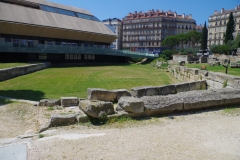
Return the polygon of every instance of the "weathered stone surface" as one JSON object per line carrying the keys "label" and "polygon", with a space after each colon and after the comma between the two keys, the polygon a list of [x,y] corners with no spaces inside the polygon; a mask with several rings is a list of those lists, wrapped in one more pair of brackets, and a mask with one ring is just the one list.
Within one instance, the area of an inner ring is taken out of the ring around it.
{"label": "weathered stone surface", "polygon": [[61,105],[64,107],[74,106],[78,106],[78,98],[76,97],[61,97]]}
{"label": "weathered stone surface", "polygon": [[158,112],[159,114],[164,113],[170,113],[175,111],[179,111],[183,110],[183,102],[181,98],[180,98],[176,95],[168,95],[166,96],[150,96],[152,97],[147,96],[140,98],[144,103],[145,109],[148,112]]}
{"label": "weathered stone surface", "polygon": [[99,118],[106,115],[110,115],[114,113],[114,109],[113,104],[112,102],[108,102],[93,100],[83,100],[79,102],[79,108],[86,114],[90,116],[95,118]]}
{"label": "weathered stone surface", "polygon": [[0,81],[2,81],[13,78],[19,76],[28,74],[34,72],[47,68],[52,64],[49,62],[45,62],[45,63],[29,64],[29,65],[13,67],[11,68],[0,69]]}
{"label": "weathered stone surface", "polygon": [[[146,94],[146,87],[134,87],[136,88],[132,88],[131,91],[132,96],[140,98],[141,97],[145,96]],[[151,87],[153,86],[148,86]]]}
{"label": "weathered stone surface", "polygon": [[145,90],[145,96],[150,96],[159,95],[159,91],[158,87],[146,87]]}
{"label": "weathered stone surface", "polygon": [[196,91],[192,91],[179,93],[176,95],[181,98],[183,100],[184,106],[184,110],[199,109],[203,108],[207,108],[211,107],[220,106],[224,105],[224,101],[220,95],[219,94],[215,94],[213,91],[207,90],[200,90]]}
{"label": "weathered stone surface", "polygon": [[201,82],[199,81],[195,81],[197,82],[189,82],[190,91],[195,90],[199,90],[201,86]]}
{"label": "weathered stone surface", "polygon": [[215,93],[220,95],[224,101],[224,105],[233,105],[240,104],[240,91],[239,89],[235,89],[226,88],[222,89],[217,89],[213,90]]}
{"label": "weathered stone surface", "polygon": [[78,113],[77,117],[76,118],[77,122],[80,123],[85,123],[89,121],[89,119],[87,115],[82,111],[80,110]]}
{"label": "weathered stone surface", "polygon": [[51,115],[51,118],[49,123],[45,126],[41,128],[39,132],[42,132],[46,130],[51,127],[60,126],[72,124],[76,123],[76,117],[79,115],[77,114],[71,114],[67,115]]}
{"label": "weathered stone surface", "polygon": [[200,81],[200,88],[198,89],[205,90],[207,89],[207,84],[206,80],[202,80],[204,81]]}
{"label": "weathered stone surface", "polygon": [[122,96],[131,96],[131,94],[128,90],[124,89],[114,90],[109,90],[97,88],[88,88],[87,93],[88,91],[88,99],[91,100],[97,100],[109,102],[109,101],[112,102],[118,101]]}
{"label": "weathered stone surface", "polygon": [[199,70],[199,75],[201,79],[199,80],[201,80],[206,77],[208,77],[208,71],[204,70]]}
{"label": "weathered stone surface", "polygon": [[60,105],[60,100],[58,99],[42,99],[41,101],[40,99],[39,106],[53,106]]}
{"label": "weathered stone surface", "polygon": [[177,84],[176,83],[175,88],[176,93],[189,91],[190,89],[189,83],[179,83],[181,84]]}
{"label": "weathered stone surface", "polygon": [[223,88],[223,84],[222,83],[210,80],[207,80],[208,90],[211,89],[219,89]]}
{"label": "weathered stone surface", "polygon": [[140,113],[144,112],[144,105],[143,101],[138,98],[130,97],[121,97],[118,102],[116,109],[118,111],[124,110],[124,111],[132,113]]}
{"label": "weathered stone surface", "polygon": [[176,85],[169,85],[165,86],[162,86],[158,87],[159,91],[159,95],[163,95],[174,94],[176,93],[175,86]]}

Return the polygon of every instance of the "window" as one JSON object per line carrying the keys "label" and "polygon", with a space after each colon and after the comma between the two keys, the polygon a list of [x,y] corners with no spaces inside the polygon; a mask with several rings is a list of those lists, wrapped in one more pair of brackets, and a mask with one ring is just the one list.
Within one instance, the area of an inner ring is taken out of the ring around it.
{"label": "window", "polygon": [[5,42],[11,42],[11,39],[9,38],[5,38]]}
{"label": "window", "polygon": [[45,11],[50,12],[61,14],[74,17],[77,17],[90,20],[96,21],[100,22],[100,20],[94,16],[81,13],[79,13],[63,9],[53,7],[44,5],[40,5],[40,8]]}
{"label": "window", "polygon": [[94,60],[95,59],[95,55],[89,54],[85,54],[84,57],[85,60]]}
{"label": "window", "polygon": [[70,59],[71,60],[75,59],[73,60],[77,60],[81,59],[81,54],[65,54],[65,59],[69,59],[68,60]]}

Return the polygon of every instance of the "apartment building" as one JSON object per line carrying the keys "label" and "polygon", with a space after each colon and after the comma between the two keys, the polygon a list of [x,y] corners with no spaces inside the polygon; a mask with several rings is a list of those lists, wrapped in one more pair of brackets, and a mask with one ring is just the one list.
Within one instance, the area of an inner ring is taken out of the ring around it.
{"label": "apartment building", "polygon": [[116,18],[108,18],[110,19],[103,20],[102,23],[106,25],[118,38],[112,43],[111,42],[111,46],[110,47],[116,50],[118,50],[122,48],[121,45],[122,47],[122,34],[121,36],[122,30],[122,23],[120,19]]}
{"label": "apartment building", "polygon": [[161,44],[166,37],[170,35],[175,35],[181,33],[187,33],[191,31],[196,29],[196,20],[192,19],[192,15],[186,15],[184,14],[180,15],[175,12],[169,11],[156,10],[151,10],[147,12],[139,12],[135,11],[134,13],[130,13],[124,17],[122,21],[123,25],[122,44],[123,49],[128,49],[136,51],[162,52],[163,48]]}
{"label": "apartment building", "polygon": [[240,5],[239,5],[234,8],[236,9],[226,10],[223,7],[219,13],[217,10],[215,10],[213,15],[209,16],[209,18],[208,23],[209,21],[208,30],[208,46],[215,44],[217,45],[219,44],[223,44],[224,39],[224,35],[226,31],[227,24],[231,11],[233,14],[234,19],[235,23],[235,30],[233,34],[233,37],[236,37],[237,34],[240,34]]}
{"label": "apartment building", "polygon": [[202,32],[203,26],[201,24],[196,26],[196,31],[198,32]]}

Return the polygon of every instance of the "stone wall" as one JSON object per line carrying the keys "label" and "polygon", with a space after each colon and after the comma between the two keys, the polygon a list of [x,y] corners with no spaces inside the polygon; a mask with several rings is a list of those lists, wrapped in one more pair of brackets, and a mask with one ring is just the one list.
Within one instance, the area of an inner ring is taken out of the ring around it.
{"label": "stone wall", "polygon": [[223,73],[206,71],[207,70],[202,70],[193,68],[189,68],[181,66],[169,66],[168,69],[171,75],[172,75],[177,79],[184,82],[189,82],[194,81],[205,80],[207,83],[207,87],[208,89],[212,89],[231,88],[240,89],[240,77],[236,76],[228,75]]}
{"label": "stone wall", "polygon": [[49,67],[52,64],[48,62],[45,63],[31,64],[23,66],[14,67],[12,68],[0,69],[0,81],[8,80],[9,79],[23,75],[38,71]]}
{"label": "stone wall", "polygon": [[173,61],[174,63],[178,63],[180,61],[185,61],[185,63],[187,63],[195,61],[199,61],[199,57],[195,56],[194,58],[194,56],[186,55],[173,55]]}

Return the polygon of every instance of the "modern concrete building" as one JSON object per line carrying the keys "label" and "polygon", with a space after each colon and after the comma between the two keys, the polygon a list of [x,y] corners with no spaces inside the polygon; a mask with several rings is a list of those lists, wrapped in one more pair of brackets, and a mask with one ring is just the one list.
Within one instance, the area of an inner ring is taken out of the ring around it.
{"label": "modern concrete building", "polygon": [[[113,55],[109,54],[108,50],[103,50],[109,48],[110,44],[118,37],[92,14],[89,11],[82,9],[63,5],[44,0],[0,0],[0,61],[40,61],[63,62],[121,62],[126,61],[127,58],[119,54]],[[96,49],[102,49],[101,51]]]}
{"label": "modern concrete building", "polygon": [[121,44],[122,40],[122,34],[121,36],[122,30],[122,23],[120,19],[115,18],[109,19],[111,18],[104,20],[102,21],[104,25],[105,24],[110,30],[112,30],[118,38],[111,44],[111,48],[118,50],[121,49],[122,43]]}
{"label": "modern concrete building", "polygon": [[209,16],[209,18],[208,23],[209,21],[208,30],[208,46],[215,44],[217,45],[219,44],[223,44],[224,39],[224,35],[226,31],[226,28],[230,13],[232,12],[233,14],[234,19],[235,23],[235,30],[233,35],[235,38],[237,34],[240,34],[240,5],[239,5],[234,8],[236,9],[226,10],[223,7],[220,12],[219,12],[215,10],[213,15]]}
{"label": "modern concrete building", "polygon": [[175,35],[181,33],[187,33],[191,31],[196,29],[196,20],[192,19],[192,15],[184,15],[186,14],[179,15],[175,12],[169,11],[151,10],[147,12],[139,12],[135,11],[134,13],[130,13],[125,17],[124,17],[122,21],[123,25],[123,33],[122,38],[123,42],[122,43],[123,49],[128,49],[137,51],[160,52],[164,49],[161,45],[163,40],[170,35]]}

